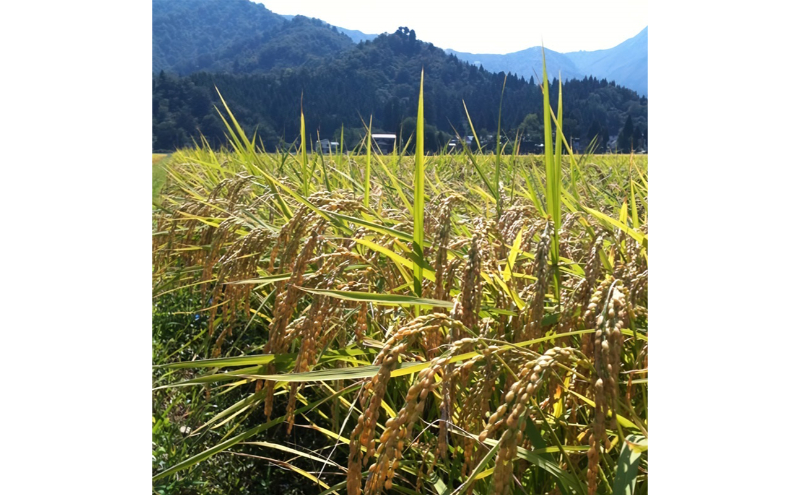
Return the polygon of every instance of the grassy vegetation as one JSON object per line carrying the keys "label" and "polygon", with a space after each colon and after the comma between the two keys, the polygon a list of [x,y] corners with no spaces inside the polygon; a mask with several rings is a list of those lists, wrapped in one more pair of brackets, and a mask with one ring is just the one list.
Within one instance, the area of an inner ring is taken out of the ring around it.
{"label": "grassy vegetation", "polygon": [[[239,126],[224,104],[221,112],[230,133],[230,151],[217,153],[206,147],[178,151],[158,164],[164,175],[154,194],[153,271],[154,336],[153,473],[156,493],[430,493],[438,495],[480,493],[647,493],[647,156],[561,154],[561,104],[546,121],[557,137],[542,156],[519,156],[511,149],[433,156],[396,154],[358,156],[266,153]],[[425,108],[420,80],[419,116]]]}

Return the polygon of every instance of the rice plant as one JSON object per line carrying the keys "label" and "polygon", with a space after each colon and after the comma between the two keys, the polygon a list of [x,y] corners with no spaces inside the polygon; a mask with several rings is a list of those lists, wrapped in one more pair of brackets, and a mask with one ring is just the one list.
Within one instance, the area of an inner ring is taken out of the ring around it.
{"label": "rice plant", "polygon": [[[468,147],[458,154],[426,156],[422,153],[423,81],[420,77],[416,154],[307,156],[304,143],[297,154],[278,155],[259,148],[254,136],[247,136],[223,101],[221,112],[230,134],[229,151],[217,152],[206,146],[176,151],[163,166],[166,177],[154,193],[153,272],[154,306],[170,295],[183,294],[196,303],[191,311],[204,326],[182,350],[154,365],[155,392],[197,390],[190,408],[214,410],[186,425],[193,438],[205,438],[211,445],[170,465],[154,467],[154,484],[171,481],[219,455],[251,456],[307,480],[317,493],[397,493],[470,494],[553,493],[582,495],[634,493],[647,491],[647,278],[647,161],[639,156],[575,156],[562,137],[561,104],[545,122],[545,135],[557,134],[542,156],[473,153]],[[300,429],[324,440],[319,447],[291,441]],[[550,106],[546,74],[541,85],[546,108]]]}

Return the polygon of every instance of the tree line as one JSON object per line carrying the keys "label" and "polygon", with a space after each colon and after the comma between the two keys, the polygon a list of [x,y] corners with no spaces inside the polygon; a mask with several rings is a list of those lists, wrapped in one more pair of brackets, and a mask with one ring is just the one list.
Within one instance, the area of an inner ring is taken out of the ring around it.
{"label": "tree line", "polygon": [[[215,87],[220,91],[236,117],[248,133],[256,132],[268,150],[293,143],[299,134],[301,98],[308,133],[314,142],[319,137],[338,141],[343,128],[346,148],[352,149],[363,136],[363,123],[372,118],[373,132],[390,132],[407,139],[414,128],[421,70],[425,71],[424,90],[427,151],[439,151],[455,135],[472,135],[464,105],[480,138],[496,132],[502,93],[502,130],[511,141],[518,134],[529,143],[543,143],[543,107],[539,82],[501,73],[493,73],[462,61],[429,43],[417,40],[414,31],[402,26],[395,33],[382,35],[330,59],[320,58],[300,66],[275,68],[263,73],[199,72],[184,76],[161,72],[153,76],[153,150],[167,150],[191,145],[203,136],[215,147],[226,144],[225,129],[214,107],[221,107]],[[614,136],[621,152],[639,148],[647,141],[647,98],[603,79],[586,77],[563,82],[564,132],[568,140],[584,145],[596,136],[600,151],[605,151]],[[551,105],[556,108],[557,91],[551,91]],[[285,32],[300,35],[297,28]],[[557,88],[558,80],[550,81]]]}

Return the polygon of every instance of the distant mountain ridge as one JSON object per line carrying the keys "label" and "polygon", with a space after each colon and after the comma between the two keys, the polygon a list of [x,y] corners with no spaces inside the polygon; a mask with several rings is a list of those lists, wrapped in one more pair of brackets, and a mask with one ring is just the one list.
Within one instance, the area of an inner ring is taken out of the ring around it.
{"label": "distant mountain ridge", "polygon": [[[272,13],[262,4],[244,0],[153,0],[153,72],[167,71],[185,75],[200,71],[239,73],[265,73],[276,68],[288,68],[320,63],[354,48],[358,43],[375,40],[379,35],[334,26],[318,19]],[[560,71],[563,80],[593,76],[636,91],[640,95],[647,95],[648,34],[646,26],[639,34],[610,49],[561,53],[545,48],[549,75],[556,78]],[[540,47],[531,48],[508,54],[476,54],[448,49],[444,51],[470,64],[478,65],[491,72],[504,72],[539,81],[541,77],[542,51]]]}
{"label": "distant mountain ridge", "polygon": [[648,52],[648,30],[646,26],[640,33],[612,48],[603,50],[570,52],[565,54],[582,72],[593,75],[595,77],[615,80],[617,84],[630,88],[640,94],[647,96]]}
{"label": "distant mountain ridge", "polygon": [[[533,77],[535,81],[540,81],[542,74],[541,70],[542,64],[542,47],[533,47],[521,51],[503,55],[495,54],[475,54],[464,52],[459,52],[449,49],[445,50],[446,53],[451,54],[464,61],[479,66],[491,72],[503,72],[517,75],[526,79]],[[544,48],[549,76],[557,76],[560,71],[564,80],[575,78],[579,79],[586,75],[564,54]]]}
{"label": "distant mountain ridge", "polygon": [[[563,79],[578,78],[590,76],[611,81],[635,91],[641,95],[647,96],[648,40],[648,30],[646,26],[639,34],[610,49],[561,53],[545,48],[549,76],[557,76],[560,70]],[[474,65],[482,65],[487,71],[513,73],[521,77],[541,79],[542,56],[540,47],[532,47],[518,52],[506,54],[475,54],[448,49],[444,51]]]}
{"label": "distant mountain ridge", "polygon": [[[352,150],[363,136],[363,118],[371,117],[374,132],[393,132],[409,140],[415,128],[420,71],[425,69],[425,149],[434,152],[444,147],[454,134],[489,136],[500,120],[499,107],[502,95],[502,132],[511,139],[518,134],[525,143],[543,143],[545,116],[541,88],[530,79],[487,70],[488,58],[478,67],[417,38],[414,30],[405,27],[356,43],[345,32],[318,19],[295,15],[288,19],[247,0],[153,0],[153,149],[173,149],[200,141],[201,135],[216,147],[227,144],[226,131],[214,107],[219,104],[218,89],[249,135],[255,131],[270,150],[291,142],[300,132],[298,115],[302,101],[307,132],[336,140],[344,131],[344,144]],[[578,64],[564,54],[547,50],[548,74],[553,78],[561,68],[564,79],[564,134],[578,151],[596,137],[601,150],[608,149],[617,133],[626,132],[623,143],[644,143],[647,135],[647,98],[602,77],[580,77],[581,71],[603,60],[618,70],[625,69],[626,58],[607,51],[579,52]],[[523,55],[526,65],[533,66],[542,49],[528,49]],[[550,92],[550,106],[556,106],[556,92]],[[472,125],[468,124],[463,106],[468,106]]]}
{"label": "distant mountain ridge", "polygon": [[[380,35],[374,40],[361,43],[337,55],[293,67],[274,68],[266,72],[195,72],[182,78],[162,72],[153,77],[153,149],[168,149],[200,141],[199,133],[217,146],[225,143],[225,131],[213,108],[218,102],[217,87],[249,135],[258,129],[259,136],[270,150],[298,136],[301,97],[307,132],[326,138],[338,138],[343,129],[346,147],[351,150],[363,136],[363,119],[370,117],[373,131],[396,133],[406,141],[415,128],[420,71],[425,68],[425,148],[432,152],[443,148],[456,132],[464,136],[476,131],[480,137],[489,136],[498,122],[501,93],[503,134],[512,139],[518,134],[527,143],[543,142],[544,106],[540,87],[515,75],[506,76],[477,67],[416,38],[414,31],[401,27],[394,33]],[[563,106],[567,109],[563,121],[564,134],[578,151],[596,136],[602,150],[630,120],[631,133],[639,141],[647,136],[647,99],[626,88],[592,77],[564,81]],[[314,20],[297,17],[290,24],[314,24]],[[557,92],[550,92],[550,106],[556,106]],[[471,126],[466,117],[465,104],[469,110]],[[325,32],[344,37],[325,27]]]}
{"label": "distant mountain ridge", "polygon": [[[366,34],[361,31],[357,30],[352,30],[337,26],[332,25],[328,24],[333,27],[340,32],[348,36],[354,43],[358,43],[362,41],[369,41],[373,40],[379,36],[378,34]],[[297,15],[282,15],[280,16],[288,20],[292,20]]]}

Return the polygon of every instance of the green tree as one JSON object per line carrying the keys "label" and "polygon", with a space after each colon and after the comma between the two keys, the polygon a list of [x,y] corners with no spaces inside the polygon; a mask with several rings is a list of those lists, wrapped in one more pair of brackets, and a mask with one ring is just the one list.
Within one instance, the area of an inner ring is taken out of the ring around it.
{"label": "green tree", "polygon": [[585,137],[587,143],[596,137],[597,137],[598,141],[598,145],[601,138],[600,133],[601,135],[601,129],[600,125],[597,120],[593,120],[587,131]]}
{"label": "green tree", "polygon": [[617,147],[619,151],[627,153],[633,151],[635,144],[634,127],[631,116],[629,114],[617,140]]}
{"label": "green tree", "polygon": [[524,119],[518,129],[524,141],[530,141],[539,144],[543,143],[543,126],[537,113],[529,113]]}

